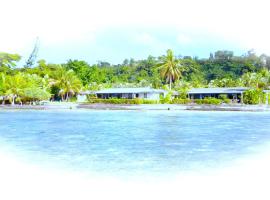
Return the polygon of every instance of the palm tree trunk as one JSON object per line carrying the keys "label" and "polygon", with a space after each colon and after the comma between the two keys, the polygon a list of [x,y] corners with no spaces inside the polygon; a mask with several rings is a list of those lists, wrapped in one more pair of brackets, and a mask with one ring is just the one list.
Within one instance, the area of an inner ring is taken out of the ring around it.
{"label": "palm tree trunk", "polygon": [[68,101],[69,97],[69,95],[67,91],[66,97],[66,101]]}
{"label": "palm tree trunk", "polygon": [[170,75],[170,84],[169,87],[171,91],[172,80],[172,77]]}
{"label": "palm tree trunk", "polygon": [[16,104],[15,103],[15,96],[12,96],[12,105]]}

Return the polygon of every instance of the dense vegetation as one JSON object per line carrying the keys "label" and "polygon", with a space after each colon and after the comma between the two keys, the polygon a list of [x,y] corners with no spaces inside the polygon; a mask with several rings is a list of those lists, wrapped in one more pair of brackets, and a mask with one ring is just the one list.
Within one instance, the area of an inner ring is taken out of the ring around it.
{"label": "dense vegetation", "polygon": [[150,86],[156,88],[169,88],[180,92],[183,99],[188,89],[194,87],[230,87],[243,86],[252,88],[247,93],[248,98],[246,103],[257,103],[263,89],[269,88],[270,84],[270,57],[264,54],[259,56],[252,51],[249,51],[245,54],[241,56],[235,56],[232,51],[218,51],[212,54],[206,59],[193,58],[188,56],[174,56],[172,51],[168,50],[166,55],[158,57],[148,56],[148,58],[141,60],[125,59],[122,64],[112,65],[107,62],[101,62],[91,65],[84,61],[80,60],[69,60],[65,63],[59,64],[48,63],[44,60],[40,60],[32,67],[27,67],[17,66],[17,62],[22,58],[18,54],[0,53],[0,94],[2,103],[31,103],[37,101],[50,99],[55,100],[69,101],[74,95],[83,90],[97,90],[102,88],[117,87],[127,87]]}

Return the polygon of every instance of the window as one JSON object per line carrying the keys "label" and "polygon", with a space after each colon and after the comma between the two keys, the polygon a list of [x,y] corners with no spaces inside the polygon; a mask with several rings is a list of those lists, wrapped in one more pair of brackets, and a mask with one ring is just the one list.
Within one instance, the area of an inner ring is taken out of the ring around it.
{"label": "window", "polygon": [[147,98],[147,93],[144,93],[144,98]]}

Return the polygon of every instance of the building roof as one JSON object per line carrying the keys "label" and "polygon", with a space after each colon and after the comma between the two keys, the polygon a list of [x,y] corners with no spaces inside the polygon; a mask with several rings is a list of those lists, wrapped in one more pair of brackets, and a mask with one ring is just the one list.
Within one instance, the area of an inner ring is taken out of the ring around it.
{"label": "building roof", "polygon": [[95,94],[95,91],[94,91],[86,90],[88,91],[82,91],[78,93],[81,95],[86,95]]}
{"label": "building roof", "polygon": [[229,88],[194,88],[189,91],[188,90],[188,94],[229,94],[242,93],[246,90],[248,90],[248,88],[244,87],[231,87]]}
{"label": "building roof", "polygon": [[140,88],[113,88],[101,90],[96,92],[96,94],[105,94],[112,93],[116,94],[123,93],[163,93],[167,91],[160,89],[155,89],[148,87],[142,87]]}

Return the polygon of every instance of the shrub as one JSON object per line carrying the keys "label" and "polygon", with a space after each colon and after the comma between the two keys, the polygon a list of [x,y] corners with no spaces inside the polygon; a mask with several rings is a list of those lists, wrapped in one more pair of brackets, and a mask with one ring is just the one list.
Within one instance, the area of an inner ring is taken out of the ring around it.
{"label": "shrub", "polygon": [[121,99],[115,98],[112,98],[108,99],[89,99],[89,103],[96,103],[113,104],[156,104],[159,102],[154,100],[140,99],[139,98],[133,99]]}
{"label": "shrub", "polygon": [[142,105],[143,104],[157,104],[160,102],[156,100],[151,100],[143,99]]}
{"label": "shrub", "polygon": [[203,99],[195,99],[194,103],[195,102],[197,104],[205,104],[218,105],[222,103],[222,100],[214,98],[207,98]]}
{"label": "shrub", "polygon": [[218,96],[218,100],[219,99],[223,100],[228,99],[228,95],[226,94],[221,94]]}
{"label": "shrub", "polygon": [[73,96],[67,101],[72,102],[77,102],[77,97],[75,96]]}
{"label": "shrub", "polygon": [[227,98],[228,99],[223,99],[223,102],[227,104],[231,103],[231,100]]}
{"label": "shrub", "polygon": [[186,104],[191,103],[191,100],[189,99],[180,99],[176,98],[172,100],[171,103],[174,104]]}
{"label": "shrub", "polygon": [[172,94],[170,91],[165,97],[161,96],[160,97],[160,103],[165,104],[166,103],[170,103],[171,102],[171,98]]}
{"label": "shrub", "polygon": [[246,90],[244,93],[244,103],[247,104],[255,104],[264,103],[266,98],[266,96],[263,92],[262,90],[258,89],[249,89],[251,90]]}
{"label": "shrub", "polygon": [[203,104],[202,100],[203,102],[203,99],[196,99],[195,98],[194,103],[199,104]]}
{"label": "shrub", "polygon": [[218,99],[222,100],[223,103],[227,103],[227,104],[231,103],[231,100],[229,99],[227,94],[220,94],[218,97]]}

